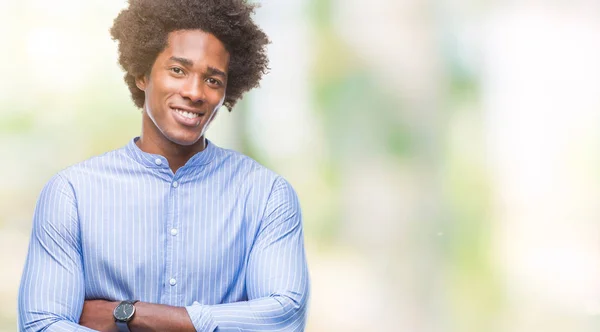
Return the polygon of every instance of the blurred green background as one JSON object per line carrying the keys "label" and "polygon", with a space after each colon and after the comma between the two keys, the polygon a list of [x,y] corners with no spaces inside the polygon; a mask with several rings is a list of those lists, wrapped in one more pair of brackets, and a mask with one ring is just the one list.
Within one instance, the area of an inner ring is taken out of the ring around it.
{"label": "blurred green background", "polygon": [[[264,0],[255,18],[273,40],[270,46],[271,72],[231,113],[221,112],[207,136],[218,145],[242,151],[287,178],[298,192],[303,208],[312,290],[307,331],[597,331],[600,326],[600,172],[600,4],[596,1],[541,1],[412,0]],[[81,160],[124,145],[141,130],[140,113],[132,104],[117,63],[116,45],[107,33],[114,17],[127,4],[122,0],[83,1],[75,0],[0,0],[0,205],[0,331],[15,331],[17,291],[26,252],[34,206],[41,188],[54,173]]]}

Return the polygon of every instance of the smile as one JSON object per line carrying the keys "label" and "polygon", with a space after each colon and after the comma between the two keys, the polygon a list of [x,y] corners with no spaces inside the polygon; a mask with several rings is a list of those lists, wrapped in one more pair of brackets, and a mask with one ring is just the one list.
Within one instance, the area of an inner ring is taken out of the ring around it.
{"label": "smile", "polygon": [[195,119],[199,117],[200,115],[201,114],[190,112],[184,111],[180,109],[174,109],[175,111],[184,117],[190,119]]}

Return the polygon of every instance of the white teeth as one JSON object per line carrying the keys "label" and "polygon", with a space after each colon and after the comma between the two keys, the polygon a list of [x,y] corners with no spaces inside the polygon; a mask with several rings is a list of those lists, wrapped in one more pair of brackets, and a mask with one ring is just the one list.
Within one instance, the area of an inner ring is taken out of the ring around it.
{"label": "white teeth", "polygon": [[192,119],[199,117],[199,115],[195,113],[192,113],[178,109],[175,110],[175,111],[187,118]]}

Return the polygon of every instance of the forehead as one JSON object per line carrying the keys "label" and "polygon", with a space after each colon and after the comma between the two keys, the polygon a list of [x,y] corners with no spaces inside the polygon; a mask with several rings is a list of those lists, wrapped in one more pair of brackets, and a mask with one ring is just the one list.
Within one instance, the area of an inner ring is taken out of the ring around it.
{"label": "forehead", "polygon": [[187,59],[192,61],[194,65],[203,67],[210,66],[226,71],[229,63],[229,53],[222,42],[212,34],[199,30],[180,30],[171,32],[168,35],[167,46],[160,56],[167,59],[173,56]]}

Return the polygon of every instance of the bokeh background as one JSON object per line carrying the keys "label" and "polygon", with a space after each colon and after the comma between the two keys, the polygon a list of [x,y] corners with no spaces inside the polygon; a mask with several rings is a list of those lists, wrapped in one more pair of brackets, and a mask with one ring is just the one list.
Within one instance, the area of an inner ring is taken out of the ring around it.
{"label": "bokeh background", "polygon": [[[312,293],[307,331],[454,331],[543,332],[599,331],[600,318],[600,2],[593,0],[518,1],[480,0],[264,0],[255,18],[273,40],[270,46],[271,70],[257,90],[250,92],[232,113],[221,112],[208,135],[217,145],[242,151],[287,178],[295,186],[303,206],[306,242],[312,281]],[[107,33],[114,17],[126,4],[124,0],[0,0],[0,331],[15,331],[17,291],[25,258],[34,206],[42,186],[57,171],[92,156],[124,145],[140,131],[140,114],[131,101],[117,63],[116,46]]]}

